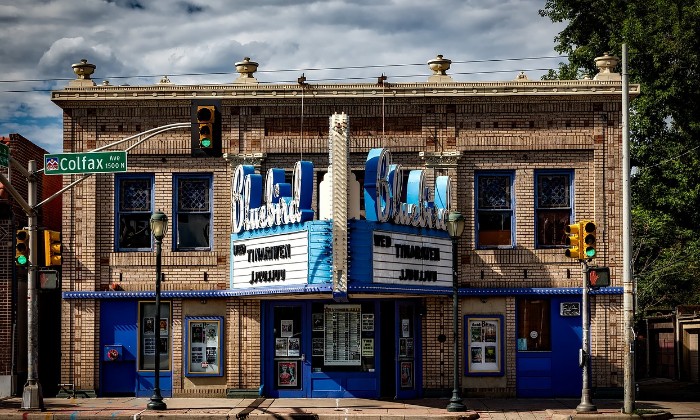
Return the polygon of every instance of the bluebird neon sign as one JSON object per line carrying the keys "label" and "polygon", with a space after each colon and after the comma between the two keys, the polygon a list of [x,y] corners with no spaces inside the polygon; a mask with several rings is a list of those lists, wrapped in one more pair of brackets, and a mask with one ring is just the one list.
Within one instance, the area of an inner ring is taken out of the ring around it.
{"label": "bluebird neon sign", "polygon": [[294,166],[293,184],[285,183],[284,169],[275,168],[269,169],[266,177],[264,194],[265,200],[263,204],[263,184],[262,175],[255,173],[253,165],[240,165],[235,169],[232,187],[232,206],[231,211],[232,229],[235,234],[245,230],[250,230],[294,223],[302,223],[313,219],[314,212],[311,208],[313,192],[313,163],[306,161],[299,161]]}
{"label": "bluebird neon sign", "polygon": [[403,183],[403,170],[399,164],[393,164],[391,160],[391,154],[386,148],[371,149],[366,160],[364,189],[365,207],[365,213],[367,220],[382,222],[392,221],[397,224],[446,230],[446,216],[450,209],[450,176],[440,176],[436,178],[434,190],[434,202],[429,201],[429,191],[425,184],[425,174],[423,170],[410,170],[408,177],[408,181],[406,185],[406,203],[401,202]]}
{"label": "bluebird neon sign", "polygon": [[[401,202],[404,175],[401,165],[391,163],[391,154],[386,148],[370,149],[365,166],[364,198],[366,219],[370,221],[387,222],[417,227],[446,230],[446,216],[450,209],[450,176],[440,176],[436,178],[434,189],[434,201],[429,201],[429,191],[425,184],[425,174],[423,170],[411,170],[408,175],[408,181],[406,185],[406,202]],[[268,170],[264,184],[262,175],[256,173],[252,165],[239,165],[234,172],[232,187],[232,204],[231,211],[232,229],[234,233],[286,224],[301,223],[314,219],[314,212],[311,206],[313,194],[313,163],[306,161],[300,161],[295,164],[292,184],[286,183],[284,169],[274,168]]]}

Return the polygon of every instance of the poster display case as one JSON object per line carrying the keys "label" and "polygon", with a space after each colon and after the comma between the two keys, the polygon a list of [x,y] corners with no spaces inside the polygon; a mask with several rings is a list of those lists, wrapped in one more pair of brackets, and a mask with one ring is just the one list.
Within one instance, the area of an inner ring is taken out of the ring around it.
{"label": "poster display case", "polygon": [[156,343],[157,337],[160,345],[160,362],[159,369],[165,371],[170,370],[171,350],[169,343],[171,339],[171,309],[170,302],[166,302],[160,301],[160,321],[158,326],[155,325],[156,306],[154,302],[139,302],[139,331],[138,366],[139,370],[154,370],[155,366]]}
{"label": "poster display case", "polygon": [[314,304],[312,308],[312,367],[314,372],[330,371],[361,372],[373,372],[375,368],[375,317],[372,304]]}
{"label": "poster display case", "polygon": [[464,319],[465,333],[465,353],[466,357],[465,370],[465,374],[469,376],[500,376],[504,374],[503,361],[503,315],[465,315]]}
{"label": "poster display case", "polygon": [[185,318],[185,334],[186,364],[185,376],[223,376],[223,317],[213,316],[189,316]]}

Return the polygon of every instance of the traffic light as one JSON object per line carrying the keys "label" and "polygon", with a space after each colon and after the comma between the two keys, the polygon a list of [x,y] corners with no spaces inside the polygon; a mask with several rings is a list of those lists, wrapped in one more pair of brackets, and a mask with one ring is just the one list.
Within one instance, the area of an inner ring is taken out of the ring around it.
{"label": "traffic light", "polygon": [[197,108],[196,117],[198,125],[199,137],[199,145],[200,149],[211,149],[213,146],[213,136],[215,117],[215,106],[198,106]]}
{"label": "traffic light", "polygon": [[581,231],[583,235],[582,245],[583,253],[584,257],[588,259],[594,258],[596,255],[596,226],[595,222],[588,220],[584,220],[580,222],[581,226]]}
{"label": "traffic light", "polygon": [[45,230],[43,231],[44,239],[44,260],[45,266],[60,266],[62,262],[61,251],[62,253],[61,233],[57,231]]}
{"label": "traffic light", "polygon": [[197,100],[192,103],[191,127],[192,137],[191,141],[192,157],[221,156],[221,124],[220,101],[216,100]]}
{"label": "traffic light", "polygon": [[29,241],[29,234],[28,230],[17,230],[16,235],[16,253],[15,262],[17,266],[21,266],[23,267],[29,265],[29,256],[30,252]]}
{"label": "traffic light", "polygon": [[610,286],[610,272],[609,267],[589,267],[587,270],[587,283],[589,287],[594,288],[606,287]]}
{"label": "traffic light", "polygon": [[573,259],[581,259],[581,244],[580,229],[581,225],[579,223],[575,223],[565,226],[565,232],[567,235],[566,242],[567,248],[565,252],[566,256]]}

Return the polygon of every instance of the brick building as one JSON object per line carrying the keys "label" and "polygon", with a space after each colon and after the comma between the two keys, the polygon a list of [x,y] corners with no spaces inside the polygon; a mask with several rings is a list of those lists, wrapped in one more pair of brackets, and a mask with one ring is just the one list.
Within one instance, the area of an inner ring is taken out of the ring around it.
{"label": "brick building", "polygon": [[[235,65],[240,76],[226,85],[174,85],[165,77],[156,85],[128,86],[96,85],[90,77],[96,67],[84,60],[72,67],[79,77],[51,97],[64,111],[64,152],[89,151],[166,124],[185,124],[144,141],[138,136],[112,148],[128,151],[128,172],[92,175],[64,195],[62,381],[102,395],[151,395],[156,342],[161,344],[161,386],[164,396],[213,396],[259,394],[278,397],[415,397],[448,394],[452,387],[452,247],[442,219],[451,209],[463,213],[467,225],[458,242],[460,384],[467,395],[544,396],[579,396],[582,388],[577,349],[581,346],[581,266],[565,255],[565,225],[586,218],[597,222],[597,264],[611,268],[612,286],[592,294],[592,384],[594,388],[622,387],[621,106],[622,84],[612,56],[600,60],[601,72],[590,80],[532,81],[522,74],[506,82],[458,82],[446,73],[450,61],[440,56],[429,62],[433,74],[421,83],[339,84],[261,84],[254,77],[258,64],[247,59]],[[198,103],[216,104],[220,113],[222,157],[196,157],[189,123]],[[163,240],[161,325],[154,325],[155,246],[147,224],[151,213],[161,209],[169,218],[169,230]],[[402,213],[385,222],[381,211]]]}
{"label": "brick building", "polygon": [[[27,304],[27,276],[26,269],[15,266],[15,233],[28,225],[28,218],[25,212],[0,182],[0,256],[0,282],[0,340],[3,344],[0,348],[0,395],[7,396],[17,392],[26,377],[27,361]],[[40,348],[52,347],[60,337],[50,332],[60,330],[60,295],[45,290],[39,297],[39,302],[42,308],[56,314],[39,322],[47,341],[41,340]],[[9,147],[11,157],[26,169],[29,160],[35,160],[39,166],[46,151],[19,134],[12,133],[7,137],[0,137],[0,141]],[[38,208],[38,223],[40,228],[61,231],[61,198],[59,197]],[[48,176],[39,175],[37,185],[37,194],[39,203],[48,198],[62,188],[62,176]],[[27,181],[18,169],[1,167],[0,169],[23,198],[27,200]],[[58,382],[58,359],[45,354],[41,361],[45,368],[41,377],[49,382]]]}

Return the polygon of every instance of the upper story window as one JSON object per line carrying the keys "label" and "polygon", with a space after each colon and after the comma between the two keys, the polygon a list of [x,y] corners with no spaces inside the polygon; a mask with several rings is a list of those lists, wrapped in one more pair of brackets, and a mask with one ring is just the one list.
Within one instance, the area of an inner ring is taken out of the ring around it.
{"label": "upper story window", "polygon": [[477,248],[513,247],[514,212],[513,173],[507,172],[485,172],[476,174],[476,210]]}
{"label": "upper story window", "polygon": [[153,175],[147,174],[137,175],[119,175],[115,177],[116,181],[117,199],[116,206],[117,230],[116,247],[118,251],[136,251],[151,250],[152,246],[150,227],[150,218],[153,211],[153,186],[154,180]]}
{"label": "upper story window", "polygon": [[180,250],[210,250],[212,233],[211,223],[212,213],[211,189],[212,183],[212,175],[191,175],[176,175],[174,179],[175,197],[175,213],[173,230],[175,235],[175,249]]}
{"label": "upper story window", "polygon": [[540,248],[565,246],[566,235],[565,228],[570,222],[572,214],[572,171],[541,171],[535,173],[535,194],[536,236],[536,246]]}

